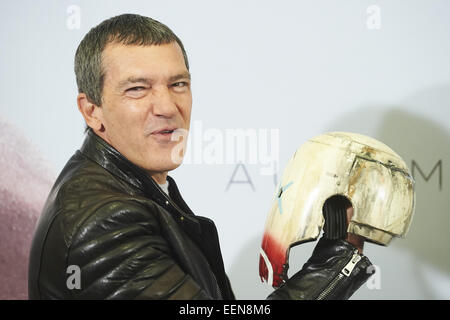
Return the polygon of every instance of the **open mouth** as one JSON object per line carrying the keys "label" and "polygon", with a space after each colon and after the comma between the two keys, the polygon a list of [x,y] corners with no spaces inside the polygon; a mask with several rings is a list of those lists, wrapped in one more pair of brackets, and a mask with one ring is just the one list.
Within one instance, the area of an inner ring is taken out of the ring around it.
{"label": "open mouth", "polygon": [[157,135],[161,134],[163,135],[167,135],[171,134],[178,129],[174,127],[167,127],[169,128],[164,128],[157,130],[153,131],[152,134]]}
{"label": "open mouth", "polygon": [[152,132],[152,136],[156,138],[161,142],[167,142],[172,141],[173,137],[174,138],[177,131],[177,128],[172,128],[166,128],[158,130],[154,130],[156,131]]}

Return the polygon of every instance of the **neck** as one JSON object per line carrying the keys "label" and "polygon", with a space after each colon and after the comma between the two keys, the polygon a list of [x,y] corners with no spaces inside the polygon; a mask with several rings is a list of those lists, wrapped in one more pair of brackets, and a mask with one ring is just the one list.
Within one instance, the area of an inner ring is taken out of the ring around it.
{"label": "neck", "polygon": [[167,171],[165,172],[161,172],[153,174],[150,176],[159,184],[164,184],[166,181],[167,176],[168,172]]}

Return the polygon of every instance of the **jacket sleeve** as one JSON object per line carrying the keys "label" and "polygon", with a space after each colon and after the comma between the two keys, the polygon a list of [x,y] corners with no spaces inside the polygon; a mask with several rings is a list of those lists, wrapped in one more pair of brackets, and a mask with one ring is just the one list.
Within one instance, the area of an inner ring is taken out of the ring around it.
{"label": "jacket sleeve", "polygon": [[209,299],[208,295],[200,288],[196,282],[179,267],[172,257],[170,246],[162,236],[158,224],[158,220],[150,210],[137,202],[129,201],[111,201],[99,207],[81,223],[72,239],[69,250],[67,261],[67,265],[76,265],[80,268],[81,285],[80,289],[70,290],[74,299]]}
{"label": "jacket sleeve", "polygon": [[343,240],[330,240],[322,238],[316,246],[311,257],[305,264],[302,269],[285,282],[268,297],[268,299],[299,300],[342,300],[350,298],[356,290],[362,286],[374,272],[371,262],[366,256],[358,253],[357,249],[347,242]]}

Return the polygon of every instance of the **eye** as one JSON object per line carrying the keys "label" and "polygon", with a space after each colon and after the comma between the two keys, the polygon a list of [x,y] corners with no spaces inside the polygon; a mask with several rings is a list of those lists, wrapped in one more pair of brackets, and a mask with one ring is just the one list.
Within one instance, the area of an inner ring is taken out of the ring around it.
{"label": "eye", "polygon": [[141,91],[145,89],[145,87],[141,86],[136,86],[138,87],[133,87],[126,90],[127,91]]}
{"label": "eye", "polygon": [[189,82],[184,81],[180,81],[180,82],[173,83],[171,86],[177,91],[179,92],[183,91],[187,88],[189,87]]}
{"label": "eye", "polygon": [[140,98],[145,96],[147,92],[147,88],[143,86],[137,86],[135,87],[129,88],[125,90],[126,97],[127,96],[133,98]]}

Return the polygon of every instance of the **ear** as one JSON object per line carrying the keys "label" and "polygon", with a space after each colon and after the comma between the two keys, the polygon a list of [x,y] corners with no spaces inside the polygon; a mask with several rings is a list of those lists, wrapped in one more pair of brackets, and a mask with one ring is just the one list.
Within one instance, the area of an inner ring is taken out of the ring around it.
{"label": "ear", "polygon": [[94,132],[103,132],[105,129],[103,125],[103,109],[99,106],[95,105],[94,103],[90,102],[85,93],[79,93],[77,97],[77,102],[78,108],[80,112],[85,120],[86,124],[94,130]]}

